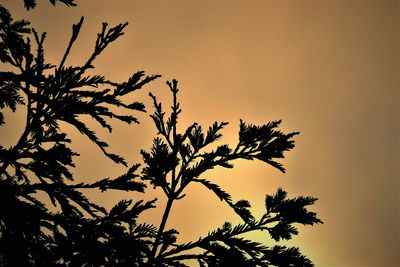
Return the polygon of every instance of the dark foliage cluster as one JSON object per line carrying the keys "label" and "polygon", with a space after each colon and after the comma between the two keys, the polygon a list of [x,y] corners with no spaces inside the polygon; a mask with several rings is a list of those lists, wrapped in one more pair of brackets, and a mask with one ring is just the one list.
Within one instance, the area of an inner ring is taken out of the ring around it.
{"label": "dark foliage cluster", "polygon": [[[312,266],[311,261],[302,255],[297,248],[289,248],[282,246],[267,247],[260,243],[242,238],[243,234],[253,231],[263,231],[269,233],[270,237],[275,240],[288,239],[297,234],[296,224],[313,225],[321,222],[313,212],[308,211],[307,207],[315,202],[317,198],[309,197],[300,197],[288,200],[286,192],[280,188],[274,196],[266,195],[266,211],[261,219],[256,219],[251,213],[249,201],[243,200],[233,201],[232,197],[218,185],[203,177],[206,172],[218,167],[233,168],[232,162],[239,159],[250,160],[260,160],[284,172],[284,167],[276,160],[284,157],[283,153],[293,148],[294,144],[292,137],[299,133],[295,132],[286,134],[277,129],[280,121],[274,121],[261,126],[252,125],[241,121],[239,131],[239,143],[232,149],[226,144],[219,145],[214,149],[206,148],[222,137],[221,131],[227,122],[216,122],[205,131],[196,122],[180,133],[177,130],[178,119],[181,111],[177,98],[178,86],[177,80],[167,83],[173,96],[173,101],[168,119],[161,104],[154,95],[150,94],[153,99],[155,111],[151,116],[158,130],[158,136],[154,140],[150,151],[141,151],[145,165],[142,179],[148,180],[155,187],[161,187],[168,200],[149,261],[158,266],[180,266],[182,260],[196,259],[200,266]],[[172,207],[173,202],[185,198],[185,189],[192,183],[199,183],[227,204],[243,220],[243,224],[232,226],[229,222],[195,242],[176,245],[176,232],[172,230],[163,231]],[[202,253],[193,253],[193,249],[202,248]]]}
{"label": "dark foliage cluster", "polygon": [[[137,102],[126,103],[123,97],[133,93],[160,76],[146,74],[142,71],[136,72],[125,82],[110,81],[101,75],[88,75],[88,70],[94,68],[93,63],[108,45],[121,36],[127,24],[121,24],[111,27],[104,23],[94,45],[93,51],[81,66],[67,66],[67,59],[83,25],[83,18],[73,26],[71,39],[59,64],[48,63],[45,58],[44,49],[45,34],[39,34],[24,20],[14,20],[6,9],[0,5],[0,58],[2,66],[7,66],[8,71],[0,71],[0,109],[10,108],[13,112],[20,106],[26,109],[25,127],[17,143],[10,147],[0,146],[0,266],[186,266],[188,261],[196,261],[199,266],[312,266],[312,262],[296,248],[281,246],[268,247],[264,244],[246,239],[245,234],[254,231],[264,231],[274,240],[289,239],[298,233],[296,224],[311,225],[321,223],[314,213],[306,209],[317,200],[312,197],[288,198],[286,192],[279,189],[275,195],[266,195],[265,214],[259,219],[252,215],[249,200],[234,201],[231,195],[215,183],[203,177],[206,172],[215,168],[232,168],[235,160],[260,160],[283,172],[284,168],[278,160],[284,157],[284,153],[295,147],[293,138],[298,132],[284,133],[278,129],[280,121],[275,121],[259,126],[240,121],[238,144],[233,147],[223,144],[210,149],[222,136],[221,132],[228,122],[216,122],[205,131],[195,122],[182,132],[178,132],[177,127],[181,110],[178,98],[178,81],[166,82],[173,97],[171,111],[167,114],[155,96],[151,94],[155,111],[151,116],[158,132],[149,151],[141,150],[144,165],[134,164],[129,167],[122,157],[109,151],[108,144],[84,123],[83,119],[90,118],[108,131],[112,131],[110,119],[134,124],[138,122],[132,112],[145,111],[143,103]],[[236,226],[228,223],[193,242],[182,244],[177,242],[178,230],[165,228],[173,203],[185,197],[186,190],[191,183],[199,183],[218,197],[244,221]],[[116,178],[105,178],[92,183],[76,182],[71,172],[74,165],[74,157],[79,155],[69,147],[71,142],[59,123],[69,124],[94,143],[102,153],[116,163],[127,166],[127,172]],[[90,201],[81,189],[95,189],[102,192],[110,189],[127,191],[144,192],[148,184],[161,189],[168,200],[159,226],[138,222],[138,218],[143,211],[156,207],[156,201],[121,200],[110,211]],[[27,9],[35,7],[36,1],[23,0]],[[59,0],[68,5],[74,5],[74,0]],[[0,125],[5,123],[4,115],[0,110]],[[122,110],[128,111],[129,115],[118,114]]]}
{"label": "dark foliage cluster", "polygon": [[[57,2],[60,2],[68,6],[76,6],[76,4],[75,0],[48,0],[52,5],[56,5]],[[24,4],[24,5],[27,10],[35,8],[37,5],[38,0],[23,0]]]}

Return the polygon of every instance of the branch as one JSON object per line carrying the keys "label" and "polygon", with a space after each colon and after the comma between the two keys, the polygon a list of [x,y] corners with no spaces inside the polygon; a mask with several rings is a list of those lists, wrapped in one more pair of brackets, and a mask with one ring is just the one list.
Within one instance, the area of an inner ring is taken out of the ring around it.
{"label": "branch", "polygon": [[65,52],[58,68],[57,71],[58,72],[62,69],[66,59],[68,56],[70,52],[71,48],[73,44],[76,40],[78,36],[82,25],[84,20],[84,19],[83,15],[80,20],[77,24],[73,24],[72,29],[72,35],[70,39],[69,43]]}

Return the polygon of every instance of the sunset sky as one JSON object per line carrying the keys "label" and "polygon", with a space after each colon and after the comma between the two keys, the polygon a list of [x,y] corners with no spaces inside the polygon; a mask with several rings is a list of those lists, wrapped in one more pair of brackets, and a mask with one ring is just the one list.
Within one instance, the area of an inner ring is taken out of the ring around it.
{"label": "sunset sky", "polygon": [[[246,197],[252,203],[254,212],[259,217],[264,211],[265,194],[273,194],[279,186],[288,191],[290,196],[309,195],[320,198],[312,208],[325,223],[311,227],[300,227],[300,234],[286,244],[300,247],[302,252],[313,260],[316,266],[400,266],[400,201],[399,194],[400,108],[399,1],[152,1],[77,1],[78,7],[68,8],[60,4],[54,7],[46,1],[39,1],[38,7],[32,11],[23,10],[22,0],[0,0],[11,12],[16,19],[28,19],[39,32],[48,32],[45,47],[47,61],[59,64],[70,37],[72,24],[78,22],[81,16],[85,17],[82,31],[66,65],[84,63],[94,45],[96,35],[104,21],[112,25],[123,22],[129,22],[125,35],[111,45],[95,63],[95,72],[115,81],[124,81],[137,70],[145,70],[147,74],[159,74],[163,76],[130,98],[146,104],[148,113],[136,113],[142,124],[137,125],[113,124],[115,130],[110,134],[100,130],[100,135],[109,141],[112,152],[122,154],[129,163],[141,162],[140,149],[148,149],[155,133],[149,114],[153,111],[148,92],[153,92],[169,107],[171,98],[164,81],[176,78],[179,82],[182,112],[181,129],[196,121],[206,128],[215,121],[230,121],[221,141],[233,145],[237,142],[239,119],[256,125],[281,118],[283,131],[301,131],[295,138],[296,146],[282,162],[287,170],[286,175],[261,162],[237,161],[234,169],[208,172],[205,176],[230,193],[235,201]],[[181,241],[193,240],[220,226],[226,221],[240,222],[239,218],[216,197],[201,187],[189,187],[188,196],[176,203],[167,226],[179,229]],[[73,139],[73,146],[82,156],[76,159],[75,181],[93,181],[98,178],[119,176],[125,170],[104,157],[95,146],[70,127],[64,127]],[[21,131],[25,111],[21,109],[15,114],[7,113],[7,126],[0,128],[2,143],[14,145]],[[158,196],[158,209],[146,213],[141,219],[150,221],[158,226],[165,201],[159,192],[150,191],[144,196],[147,200]],[[88,193],[109,208],[121,198],[142,198],[142,194]],[[254,238],[273,245],[266,233],[258,233]]]}

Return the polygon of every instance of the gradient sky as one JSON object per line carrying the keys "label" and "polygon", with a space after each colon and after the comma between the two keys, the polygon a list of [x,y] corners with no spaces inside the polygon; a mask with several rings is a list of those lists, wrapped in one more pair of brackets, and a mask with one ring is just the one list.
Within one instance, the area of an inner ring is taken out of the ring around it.
{"label": "gradient sky", "polygon": [[[78,7],[70,9],[58,4],[55,8],[41,0],[37,8],[28,12],[22,8],[22,0],[2,1],[17,18],[28,18],[39,32],[49,32],[46,43],[47,61],[59,63],[71,32],[71,25],[84,16],[85,20],[80,37],[67,64],[81,64],[88,55],[103,21],[113,24],[128,21],[129,25],[124,36],[116,42],[95,62],[96,72],[121,82],[137,70],[145,70],[148,74],[157,73],[164,76],[131,98],[146,103],[147,110],[151,112],[151,102],[147,95],[150,90],[164,101],[171,101],[164,81],[176,78],[180,83],[180,97],[183,113],[181,120],[182,129],[195,120],[206,127],[216,120],[231,122],[224,132],[224,141],[233,145],[237,139],[239,119],[258,124],[282,118],[282,130],[302,132],[295,138],[296,146],[283,161],[288,174],[282,174],[263,163],[238,161],[233,170],[216,170],[205,175],[232,194],[234,201],[245,197],[253,203],[255,214],[262,215],[265,193],[273,194],[279,186],[288,191],[290,196],[311,195],[320,199],[312,208],[326,224],[312,227],[300,227],[300,234],[287,244],[297,246],[319,266],[400,266],[399,151],[400,147],[399,128],[399,76],[399,1],[320,1],[305,2],[295,1],[273,2],[265,1],[239,2],[225,1],[189,2],[173,1],[78,1]],[[238,222],[238,218],[217,197],[200,187],[192,186],[187,198],[176,203],[167,227],[179,228],[181,241],[188,241],[206,233],[228,220]],[[109,142],[114,151],[122,155],[131,163],[140,162],[139,149],[148,149],[155,133],[147,114],[138,114],[141,125],[126,126],[115,122],[113,134],[101,133]],[[105,159],[95,146],[69,127],[65,127],[74,140],[73,146],[83,155],[77,160],[76,181],[120,175],[125,169]],[[0,129],[2,142],[11,145],[19,138],[22,120],[13,119]],[[153,221],[157,226],[165,201],[156,192],[149,192],[145,197],[149,199],[158,195],[160,209],[145,213],[142,219]],[[139,197],[139,195],[95,194],[89,193],[110,208],[120,197]],[[257,234],[255,238],[273,244],[265,234]],[[22,109],[14,117],[22,119],[24,114]]]}

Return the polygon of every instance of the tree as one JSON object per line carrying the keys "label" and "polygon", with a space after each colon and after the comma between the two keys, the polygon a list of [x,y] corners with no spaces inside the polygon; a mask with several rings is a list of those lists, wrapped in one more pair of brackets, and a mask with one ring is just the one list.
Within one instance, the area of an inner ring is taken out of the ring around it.
{"label": "tree", "polygon": [[[46,63],[44,53],[45,34],[39,34],[24,20],[14,21],[6,9],[0,5],[0,59],[11,71],[0,71],[0,109],[9,108],[14,111],[18,105],[26,106],[26,119],[25,128],[16,145],[7,148],[0,145],[0,264],[6,266],[45,266],[49,265],[86,266],[186,266],[187,260],[197,261],[200,266],[312,266],[312,262],[300,253],[299,249],[276,245],[272,247],[247,239],[243,235],[252,231],[263,231],[268,233],[273,240],[289,239],[298,232],[295,224],[312,225],[322,222],[306,208],[317,200],[312,197],[288,198],[285,191],[278,189],[275,195],[267,195],[265,200],[266,212],[260,219],[251,215],[250,204],[247,200],[234,201],[230,194],[211,181],[203,178],[205,172],[217,167],[232,168],[232,162],[239,159],[260,160],[283,172],[285,168],[276,160],[284,157],[284,153],[294,148],[294,137],[298,132],[284,133],[278,130],[280,120],[257,126],[240,121],[238,144],[232,148],[225,144],[212,149],[206,149],[222,137],[221,131],[228,122],[216,122],[205,131],[195,122],[180,134],[176,128],[181,110],[178,98],[178,83],[175,79],[166,83],[173,97],[171,111],[168,116],[157,98],[150,93],[155,110],[151,117],[158,132],[149,151],[142,150],[143,166],[136,164],[129,166],[121,156],[111,153],[106,142],[101,139],[81,121],[83,116],[89,116],[101,126],[111,132],[110,119],[136,124],[137,120],[133,115],[118,115],[111,107],[136,111],[146,111],[141,102],[125,103],[120,97],[133,93],[160,76],[146,76],[143,71],[136,72],[126,82],[120,83],[111,81],[100,75],[87,75],[87,70],[93,68],[93,62],[109,44],[121,36],[127,24],[121,24],[111,27],[104,23],[95,43],[94,51],[82,66],[66,66],[67,59],[83,24],[83,18],[72,27],[72,35],[63,57],[58,65]],[[164,229],[174,202],[184,198],[187,186],[192,183],[199,183],[216,195],[231,208],[244,222],[238,225],[226,224],[195,241],[184,244],[177,243],[178,232],[174,229]],[[59,125],[60,121],[72,125],[99,148],[106,157],[127,167],[126,173],[114,179],[104,178],[93,183],[75,182],[71,170],[74,166],[73,160],[78,154],[69,147],[71,141]],[[148,184],[161,189],[168,200],[159,227],[146,223],[139,224],[137,219],[144,210],[156,207],[156,200],[144,201],[122,200],[109,210],[91,202],[79,189],[88,188],[104,191],[112,189],[144,193]],[[26,8],[34,8],[35,1],[24,0]],[[48,201],[38,197],[38,192],[47,194]],[[0,124],[5,124],[4,115],[0,112]],[[60,1],[72,5],[74,1]]]}

